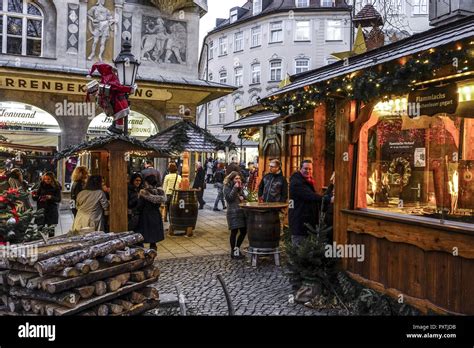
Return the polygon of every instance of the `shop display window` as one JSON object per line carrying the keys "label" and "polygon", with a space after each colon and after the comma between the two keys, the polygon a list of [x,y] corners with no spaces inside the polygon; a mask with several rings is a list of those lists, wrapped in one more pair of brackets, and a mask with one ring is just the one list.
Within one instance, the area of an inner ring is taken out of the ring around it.
{"label": "shop display window", "polygon": [[411,117],[406,113],[408,101],[406,97],[377,104],[373,110],[370,118],[361,131],[359,141],[358,177],[356,203],[358,208],[382,211],[399,214],[405,214],[436,219],[441,222],[446,221],[474,224],[474,118],[444,113],[438,113],[432,116],[421,116]]}

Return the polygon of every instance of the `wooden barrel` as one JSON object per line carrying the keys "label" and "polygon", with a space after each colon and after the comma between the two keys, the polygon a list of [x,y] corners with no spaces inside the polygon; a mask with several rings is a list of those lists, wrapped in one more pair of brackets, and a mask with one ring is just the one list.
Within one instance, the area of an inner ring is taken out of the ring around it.
{"label": "wooden barrel", "polygon": [[196,192],[195,190],[174,190],[170,206],[170,223],[174,231],[175,230],[186,230],[191,227],[194,230],[197,222],[198,212],[198,202]]}
{"label": "wooden barrel", "polygon": [[246,210],[248,236],[249,242],[249,246],[255,248],[275,248],[279,247],[281,229],[280,228],[279,210],[271,209],[273,210]]}

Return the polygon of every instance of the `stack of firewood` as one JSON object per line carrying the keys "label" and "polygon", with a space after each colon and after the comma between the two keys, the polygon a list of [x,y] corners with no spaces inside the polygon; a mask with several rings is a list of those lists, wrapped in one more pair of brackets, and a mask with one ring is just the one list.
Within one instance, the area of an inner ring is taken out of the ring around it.
{"label": "stack of firewood", "polygon": [[103,316],[112,315],[136,315],[156,307],[159,302],[157,289],[148,285],[156,282],[159,276],[159,271],[153,264],[157,251],[134,246],[143,241],[142,235],[131,232],[117,234],[111,233],[93,232],[85,235],[69,237],[57,237],[44,242],[34,242],[4,247],[0,251],[0,315],[46,315],[50,316],[77,315]]}

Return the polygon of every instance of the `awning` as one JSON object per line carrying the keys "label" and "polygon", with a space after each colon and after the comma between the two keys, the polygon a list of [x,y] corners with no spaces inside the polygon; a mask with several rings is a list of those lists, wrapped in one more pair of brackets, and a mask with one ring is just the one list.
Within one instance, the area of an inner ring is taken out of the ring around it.
{"label": "awning", "polygon": [[223,142],[227,142],[232,140],[231,139],[232,135],[222,134],[213,134],[217,139]]}
{"label": "awning", "polygon": [[340,61],[334,63],[320,68],[292,76],[292,83],[273,93],[267,96],[263,99],[297,90],[309,85],[320,83],[341,76],[347,75],[357,71],[421,52],[448,44],[458,40],[462,40],[472,37],[474,30],[474,16],[470,16],[465,19],[429,30],[421,33],[415,34],[407,38],[391,44],[348,58],[348,62]]}
{"label": "awning", "polygon": [[235,146],[232,142],[222,141],[218,139],[208,131],[199,127],[194,123],[187,121],[181,121],[155,135],[152,136],[145,141],[147,145],[152,146],[158,150],[173,151],[179,153],[184,151],[208,153],[220,150],[223,150],[227,147],[232,148]]}
{"label": "awning", "polygon": [[225,129],[239,129],[259,127],[264,126],[275,123],[278,120],[285,117],[272,111],[262,111],[243,118],[237,120],[233,122],[227,124],[222,127]]}

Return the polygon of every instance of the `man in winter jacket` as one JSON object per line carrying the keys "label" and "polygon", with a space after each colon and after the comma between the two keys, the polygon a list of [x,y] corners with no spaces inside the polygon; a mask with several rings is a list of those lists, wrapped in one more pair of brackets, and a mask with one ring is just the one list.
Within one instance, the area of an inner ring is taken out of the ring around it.
{"label": "man in winter jacket", "polygon": [[289,226],[291,233],[293,245],[298,245],[308,236],[308,230],[305,224],[309,224],[314,227],[318,222],[319,208],[323,198],[322,196],[316,193],[312,176],[313,165],[311,160],[305,160],[301,163],[300,170],[292,175],[290,179],[290,184],[289,193],[290,197],[289,216]]}
{"label": "man in winter jacket", "polygon": [[288,184],[286,179],[283,175],[281,169],[281,164],[279,160],[274,159],[270,163],[270,173],[266,174],[263,178],[258,188],[258,196],[260,202],[286,202],[288,198]]}

